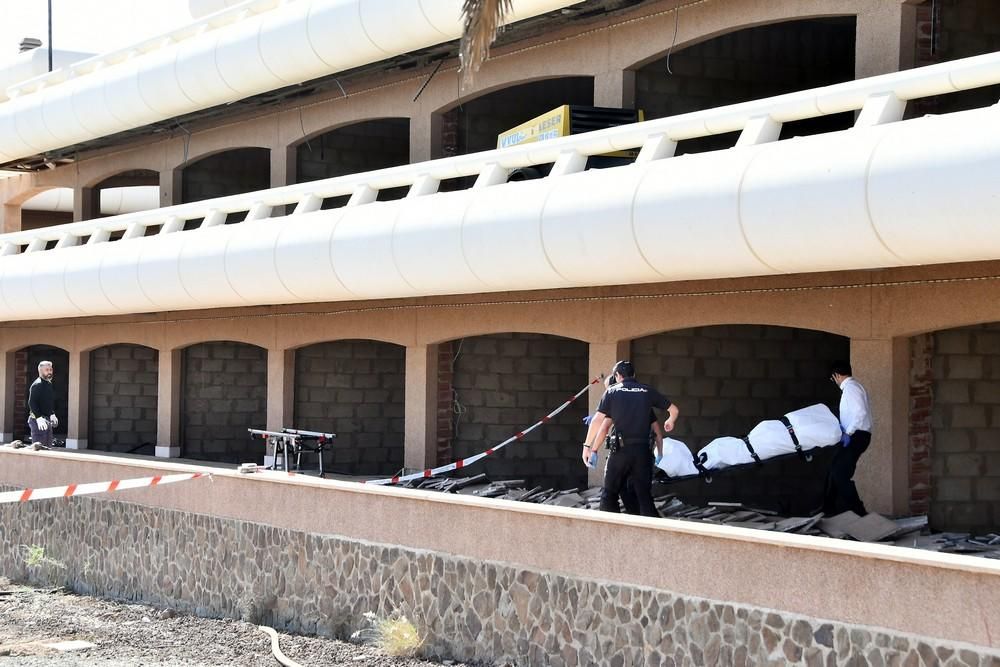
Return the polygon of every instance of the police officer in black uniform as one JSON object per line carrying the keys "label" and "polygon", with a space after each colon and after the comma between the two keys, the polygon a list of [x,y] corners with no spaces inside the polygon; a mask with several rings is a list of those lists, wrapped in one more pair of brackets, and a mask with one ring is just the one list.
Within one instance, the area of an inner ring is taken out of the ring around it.
{"label": "police officer in black uniform", "polygon": [[631,478],[637,495],[641,515],[658,517],[651,493],[653,461],[649,446],[650,410],[655,408],[668,411],[668,417],[664,423],[664,432],[672,431],[679,413],[679,409],[655,389],[636,381],[634,368],[630,361],[619,361],[614,368],[614,378],[617,383],[608,388],[602,397],[585,442],[582,456],[584,463],[589,465],[592,455],[597,452],[609,429],[613,425],[618,436],[616,448],[608,455],[600,506],[602,511],[619,512],[619,495],[626,481]]}

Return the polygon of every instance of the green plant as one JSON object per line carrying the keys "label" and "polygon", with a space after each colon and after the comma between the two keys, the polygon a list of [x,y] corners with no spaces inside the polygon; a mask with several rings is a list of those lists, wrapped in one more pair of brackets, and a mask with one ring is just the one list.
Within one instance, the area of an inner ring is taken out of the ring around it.
{"label": "green plant", "polygon": [[383,619],[373,612],[366,612],[364,617],[369,626],[353,633],[350,638],[373,644],[385,653],[391,656],[402,657],[413,657],[423,644],[423,639],[412,622],[402,615],[394,614]]}
{"label": "green plant", "polygon": [[20,545],[23,561],[29,570],[37,571],[38,575],[42,577],[47,584],[54,585],[63,585],[62,575],[68,569],[65,563],[50,557],[46,555],[44,546],[34,545]]}

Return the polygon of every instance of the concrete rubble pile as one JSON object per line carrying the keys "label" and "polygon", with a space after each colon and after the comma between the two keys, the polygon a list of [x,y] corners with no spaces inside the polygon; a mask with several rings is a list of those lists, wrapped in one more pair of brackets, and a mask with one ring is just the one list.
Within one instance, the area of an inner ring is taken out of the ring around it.
{"label": "concrete rubble pile", "polygon": [[[740,503],[714,502],[701,506],[686,503],[664,485],[654,485],[654,498],[661,517],[746,528],[885,544],[933,551],[971,555],[1000,560],[1000,533],[974,535],[966,533],[930,533],[927,515],[889,518],[873,512],[861,517],[850,511],[831,517],[818,513],[811,516],[786,517],[770,510],[745,506]],[[600,488],[558,490],[538,486],[527,488],[523,479],[491,481],[485,473],[469,477],[433,478],[414,480],[403,487],[556,506],[597,510],[600,498]]]}

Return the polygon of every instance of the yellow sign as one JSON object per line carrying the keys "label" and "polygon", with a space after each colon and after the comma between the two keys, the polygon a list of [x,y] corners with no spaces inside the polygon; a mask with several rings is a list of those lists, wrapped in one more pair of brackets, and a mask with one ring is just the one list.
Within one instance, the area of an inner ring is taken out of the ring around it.
{"label": "yellow sign", "polygon": [[570,126],[570,114],[569,105],[563,105],[498,135],[497,148],[503,148],[528,143],[532,143],[568,135]]}

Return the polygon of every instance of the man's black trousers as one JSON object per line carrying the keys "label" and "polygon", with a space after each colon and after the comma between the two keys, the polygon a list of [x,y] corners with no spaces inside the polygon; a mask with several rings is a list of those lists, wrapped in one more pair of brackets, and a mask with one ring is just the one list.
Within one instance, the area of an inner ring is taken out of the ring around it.
{"label": "man's black trousers", "polygon": [[858,493],[853,479],[859,459],[869,446],[871,439],[871,433],[864,431],[856,431],[852,436],[848,446],[839,448],[832,461],[827,484],[827,490],[824,511],[827,515],[835,515],[850,510],[863,517],[867,513],[866,509]]}
{"label": "man's black trousers", "polygon": [[600,510],[619,513],[619,497],[627,481],[631,480],[638,504],[640,515],[658,517],[659,515],[654,506],[651,490],[653,467],[653,458],[647,442],[633,444],[626,444],[610,455],[607,461],[601,497]]}

